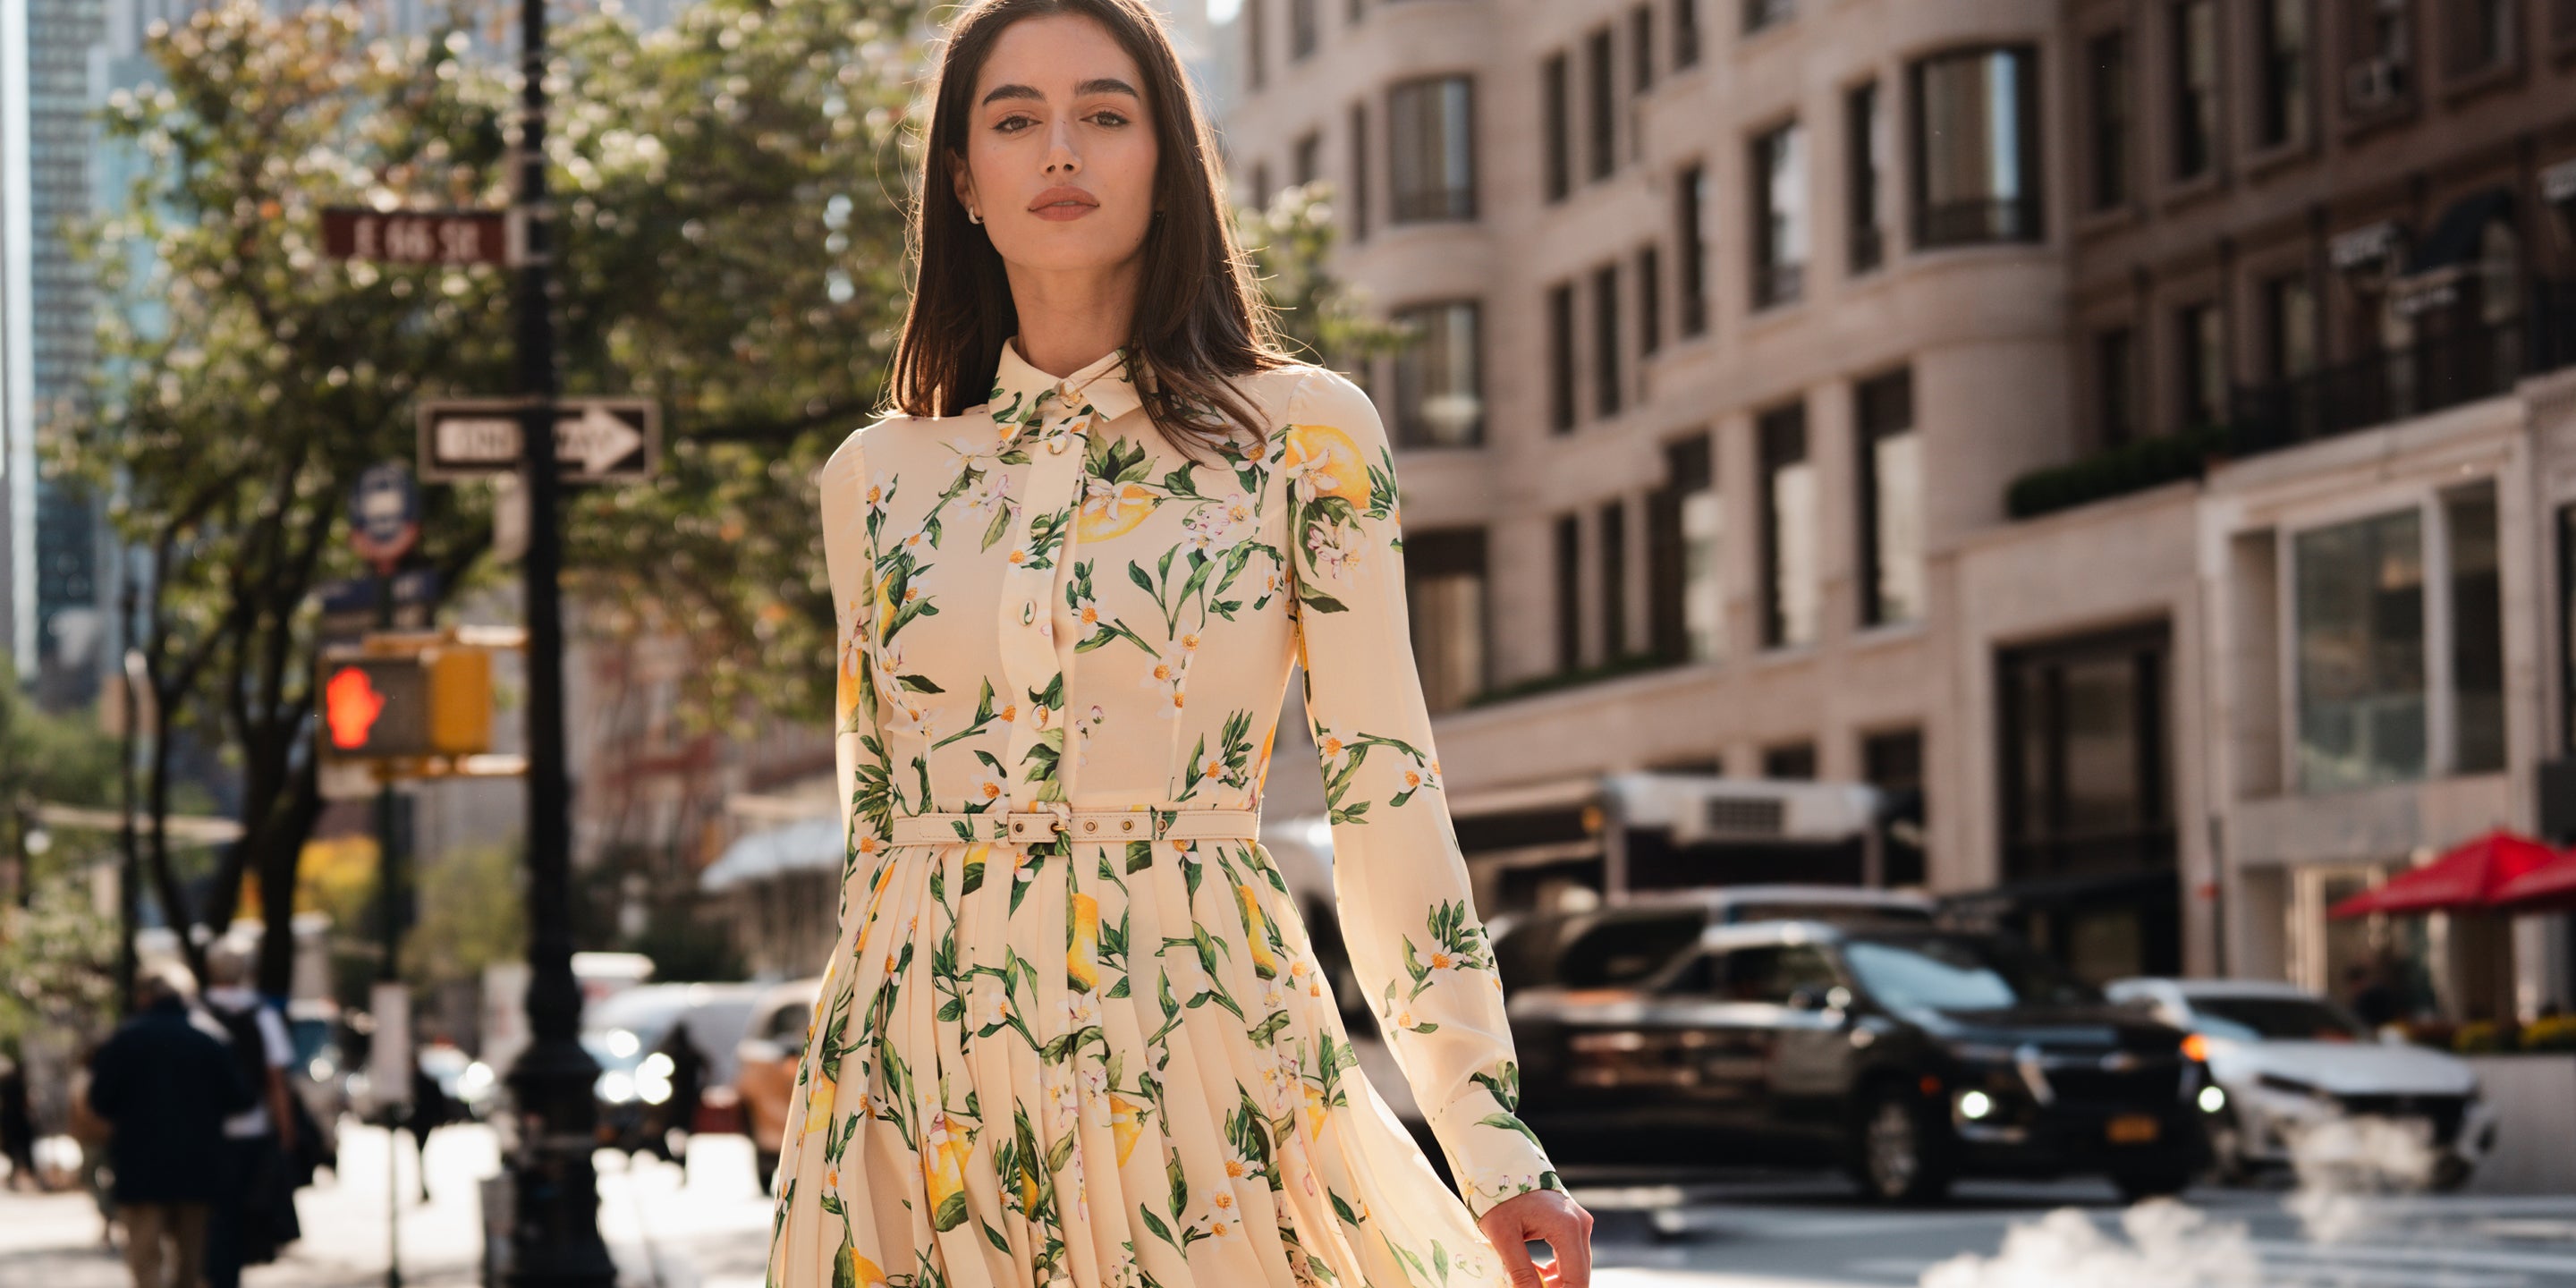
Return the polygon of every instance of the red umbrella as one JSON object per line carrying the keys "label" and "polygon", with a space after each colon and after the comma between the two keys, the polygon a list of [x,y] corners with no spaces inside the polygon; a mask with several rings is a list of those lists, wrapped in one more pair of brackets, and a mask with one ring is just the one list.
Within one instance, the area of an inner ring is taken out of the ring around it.
{"label": "red umbrella", "polygon": [[2506,882],[2495,891],[2494,902],[2518,912],[2538,912],[2576,908],[2576,850],[2558,852],[2552,861]]}
{"label": "red umbrella", "polygon": [[2400,875],[2375,888],[2339,902],[2328,911],[2329,918],[2343,919],[2376,913],[2417,914],[2438,911],[2484,910],[2495,906],[2504,885],[2557,861],[2559,853],[2542,843],[2499,828],[2451,850],[2433,862]]}

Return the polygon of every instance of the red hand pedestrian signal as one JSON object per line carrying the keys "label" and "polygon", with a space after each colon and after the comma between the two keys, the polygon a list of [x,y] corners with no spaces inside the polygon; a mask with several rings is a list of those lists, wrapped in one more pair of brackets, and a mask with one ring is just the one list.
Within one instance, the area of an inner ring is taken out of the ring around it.
{"label": "red hand pedestrian signal", "polygon": [[371,732],[386,703],[385,697],[376,690],[365,668],[349,665],[338,670],[327,683],[325,690],[325,718],[333,745],[345,751],[366,747]]}

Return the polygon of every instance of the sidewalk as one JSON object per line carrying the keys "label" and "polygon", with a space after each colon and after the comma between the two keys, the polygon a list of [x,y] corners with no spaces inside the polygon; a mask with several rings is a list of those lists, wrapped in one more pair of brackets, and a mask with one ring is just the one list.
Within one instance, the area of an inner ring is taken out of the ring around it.
{"label": "sidewalk", "polygon": [[[736,1161],[724,1147],[742,1142],[711,1140],[702,1144],[689,1188],[681,1189],[678,1169],[650,1162],[629,1175],[615,1154],[601,1157],[601,1223],[624,1284],[644,1288],[758,1288],[768,1209],[752,1182],[747,1144]],[[387,1268],[386,1132],[349,1124],[341,1137],[342,1177],[326,1177],[297,1196],[304,1237],[274,1264],[248,1269],[244,1288],[383,1288]],[[498,1171],[499,1159],[489,1130],[463,1126],[434,1134],[429,1149],[431,1203],[417,1204],[418,1174],[407,1136],[394,1159],[401,1195],[399,1238],[403,1288],[479,1288],[483,1247],[478,1181]],[[129,1288],[122,1258],[99,1243],[100,1221],[86,1194],[0,1194],[0,1286],[7,1288]],[[749,1250],[720,1258],[717,1265],[749,1264],[749,1279],[701,1274],[690,1259],[694,1250],[727,1253],[732,1243]],[[744,1193],[731,1202],[715,1201],[734,1188]]]}

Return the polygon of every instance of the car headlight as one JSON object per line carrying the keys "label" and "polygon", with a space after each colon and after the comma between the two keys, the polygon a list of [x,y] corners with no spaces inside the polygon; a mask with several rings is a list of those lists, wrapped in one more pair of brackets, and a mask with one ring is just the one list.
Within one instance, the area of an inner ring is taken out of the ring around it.
{"label": "car headlight", "polygon": [[637,1090],[633,1077],[622,1071],[611,1070],[601,1074],[595,1088],[598,1099],[611,1104],[623,1104],[636,1100]]}

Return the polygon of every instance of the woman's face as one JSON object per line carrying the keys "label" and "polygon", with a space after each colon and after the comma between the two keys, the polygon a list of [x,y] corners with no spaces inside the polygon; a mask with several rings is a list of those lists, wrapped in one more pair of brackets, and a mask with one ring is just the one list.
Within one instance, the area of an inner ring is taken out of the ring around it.
{"label": "woman's face", "polygon": [[1122,264],[1139,254],[1153,214],[1159,147],[1140,68],[1104,26],[1084,16],[1053,14],[1014,22],[996,41],[973,87],[963,163],[953,167],[957,198],[982,221],[1001,258],[1014,267],[1046,271],[1095,270]]}

